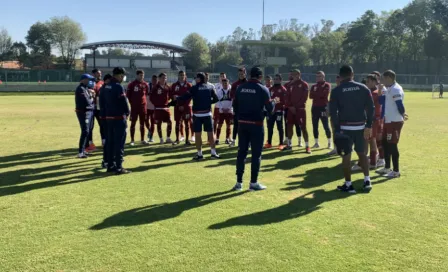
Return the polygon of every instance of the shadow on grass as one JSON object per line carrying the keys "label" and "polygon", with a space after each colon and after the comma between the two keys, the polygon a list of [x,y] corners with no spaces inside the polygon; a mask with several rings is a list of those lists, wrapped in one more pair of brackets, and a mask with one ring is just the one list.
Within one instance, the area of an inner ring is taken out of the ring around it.
{"label": "shadow on grass", "polygon": [[171,203],[157,204],[133,209],[121,212],[104,219],[104,221],[94,226],[90,227],[90,230],[100,230],[113,227],[127,227],[146,224],[151,224],[157,222],[174,218],[181,215],[185,211],[197,208],[216,202],[228,199],[242,195],[245,192],[239,193],[234,193],[230,191],[225,191],[192,198]]}

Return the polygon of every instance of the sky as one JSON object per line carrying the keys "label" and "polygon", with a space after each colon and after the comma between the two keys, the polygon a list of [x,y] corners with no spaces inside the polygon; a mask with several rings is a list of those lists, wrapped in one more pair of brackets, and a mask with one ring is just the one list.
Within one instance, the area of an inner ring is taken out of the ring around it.
{"label": "sky", "polygon": [[[3,0],[1,6],[0,27],[6,28],[14,41],[25,41],[25,37],[30,26],[38,21],[43,22],[54,16],[68,16],[81,24],[83,31],[87,34],[88,42],[94,42],[112,40],[144,40],[162,42],[181,45],[184,37],[192,32],[197,32],[213,43],[221,37],[231,34],[235,28],[239,26],[246,30],[250,28],[258,30],[262,27],[262,0],[227,0],[223,1],[213,0],[190,1],[178,0],[158,1],[154,0],[126,1],[111,0],[105,1],[67,0]],[[272,24],[284,19],[298,18],[299,23],[310,24],[319,23],[321,19],[333,20],[337,26],[343,23],[353,21],[360,16],[368,9],[373,9],[376,13],[404,7],[411,0],[347,0],[343,1],[329,0],[312,1],[294,0],[265,0],[265,24]]]}

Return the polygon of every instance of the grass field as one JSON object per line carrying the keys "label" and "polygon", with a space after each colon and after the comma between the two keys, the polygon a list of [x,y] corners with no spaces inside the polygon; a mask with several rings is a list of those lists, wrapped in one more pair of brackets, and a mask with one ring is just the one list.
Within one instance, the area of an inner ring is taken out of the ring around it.
{"label": "grass field", "polygon": [[[0,131],[2,142],[0,162],[0,271],[447,271],[448,265],[448,155],[448,100],[431,99],[430,93],[406,93],[405,102],[410,118],[405,125],[400,145],[402,178],[389,181],[372,173],[374,188],[370,194],[347,195],[334,190],[342,181],[339,157],[326,157],[327,149],[317,150],[311,156],[296,148],[291,154],[271,150],[264,152],[260,180],[269,187],[267,191],[237,193],[229,192],[235,181],[235,160],[237,149],[219,146],[222,159],[218,161],[208,159],[199,163],[192,163],[193,148],[159,146],[127,148],[125,166],[135,172],[126,176],[108,176],[100,168],[100,154],[83,161],[75,159],[79,130],[73,107],[73,98],[69,96],[2,96],[0,100]],[[355,186],[362,187],[362,174],[355,174]],[[99,135],[96,129],[95,138],[99,144]]]}

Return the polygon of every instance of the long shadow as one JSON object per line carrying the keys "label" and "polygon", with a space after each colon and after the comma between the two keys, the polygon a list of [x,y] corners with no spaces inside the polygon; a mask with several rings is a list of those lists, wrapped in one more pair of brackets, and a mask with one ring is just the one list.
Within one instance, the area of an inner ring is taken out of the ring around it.
{"label": "long shadow", "polygon": [[317,155],[312,155],[310,156],[308,155],[304,157],[295,157],[279,161],[275,164],[269,165],[263,165],[261,171],[264,172],[268,172],[276,170],[291,170],[303,165],[319,162],[324,161],[330,161],[336,159],[333,157],[329,157],[328,155],[324,154],[321,154]]}
{"label": "long shadow", "polygon": [[59,161],[73,158],[76,154],[77,149],[71,148],[69,149],[55,150],[40,152],[32,152],[28,153],[16,154],[8,156],[0,156],[0,168],[14,167],[22,165],[28,165],[32,164]]}
{"label": "long shadow", "polygon": [[127,227],[153,223],[174,218],[181,215],[185,211],[197,208],[216,202],[242,195],[244,193],[233,193],[229,191],[220,192],[192,198],[171,203],[157,204],[133,209],[121,212],[105,219],[100,223],[89,228],[92,230],[100,230],[113,227]]}
{"label": "long shadow", "polygon": [[300,177],[304,179],[301,181],[287,183],[288,187],[282,189],[280,190],[289,191],[295,190],[300,188],[307,189],[323,186],[324,185],[341,179],[343,175],[339,164],[335,166],[330,168],[328,167],[324,167],[307,170],[306,173],[289,176],[292,177]]}
{"label": "long shadow", "polygon": [[343,193],[336,190],[330,191],[326,191],[322,189],[319,189],[301,196],[288,202],[288,203],[278,207],[263,211],[237,217],[229,219],[229,220],[209,226],[209,229],[215,230],[238,226],[257,226],[283,222],[284,221],[301,217],[309,214],[322,208],[322,203],[343,199],[351,196],[353,194]]}

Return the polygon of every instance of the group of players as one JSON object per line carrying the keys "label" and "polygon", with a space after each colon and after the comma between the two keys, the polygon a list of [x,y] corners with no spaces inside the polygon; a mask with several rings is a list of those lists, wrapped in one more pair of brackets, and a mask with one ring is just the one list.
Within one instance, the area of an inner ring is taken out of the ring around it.
{"label": "group of players", "polygon": [[[313,148],[319,148],[319,120],[323,125],[331,154],[342,154],[346,182],[337,189],[349,192],[355,191],[351,183],[351,171],[363,170],[365,177],[364,189],[371,189],[369,169],[385,167],[377,172],[392,178],[400,176],[398,160],[399,156],[397,145],[404,119],[403,90],[395,81],[395,74],[391,71],[384,72],[384,85],[380,83],[381,77],[380,72],[374,72],[365,79],[364,85],[353,81],[353,71],[351,67],[343,66],[337,78],[337,86],[331,93],[331,102],[329,102],[331,84],[325,81],[325,75],[323,71],[316,72],[316,83],[310,87],[302,78],[299,70],[292,70],[289,75],[289,81],[283,85],[282,75],[278,74],[272,79],[269,75],[264,78],[264,88],[270,90],[268,100],[273,102],[272,112],[264,104],[262,121],[266,116],[268,132],[267,142],[262,146],[252,146],[252,153],[259,153],[261,158],[261,150],[253,149],[272,148],[273,128],[276,124],[280,141],[278,146],[279,150],[291,150],[294,126],[301,146],[303,133],[306,153],[311,153],[306,122],[306,105],[308,98],[312,100],[312,116],[313,134],[315,141]],[[129,110],[131,125],[130,130],[131,146],[135,146],[135,127],[139,120],[141,143],[146,145],[154,141],[153,137],[156,127],[161,144],[165,143],[180,144],[183,140],[187,146],[196,141],[197,153],[194,160],[203,160],[201,134],[203,125],[208,135],[208,140],[211,146],[213,158],[219,158],[215,146],[220,143],[219,139],[224,122],[226,124],[225,143],[235,147],[240,123],[254,125],[259,122],[245,121],[234,112],[237,97],[262,92],[255,83],[262,86],[260,72],[255,71],[256,77],[248,81],[245,68],[239,68],[238,73],[238,80],[231,84],[224,73],[220,73],[220,82],[215,85],[208,82],[208,74],[198,73],[195,86],[188,82],[184,71],[179,71],[178,81],[170,86],[167,82],[167,74],[154,75],[149,83],[145,82],[143,70],[137,70],[135,80],[129,83],[126,92],[118,95],[122,96],[124,111]],[[85,74],[81,78],[81,83],[77,90],[76,109],[82,132],[79,147],[79,158],[85,158],[95,147],[92,141],[93,116],[97,117],[104,146],[111,142],[108,122],[117,117],[102,115],[101,110],[107,104],[106,97],[101,104],[101,95],[106,89],[112,90],[115,83],[120,85],[126,73],[123,68],[116,67],[113,75],[107,75],[102,79],[101,71],[96,69],[92,71],[93,76]],[[130,172],[121,166],[126,135],[121,135],[114,140],[114,148],[105,148],[103,166],[119,174]],[[252,166],[252,175],[250,188],[256,190],[266,188],[257,182],[259,164]],[[349,155],[354,144],[359,157],[359,162],[351,168]],[[170,107],[174,107],[175,141],[171,140],[172,121]],[[163,139],[162,123],[167,123],[166,140]],[[252,101],[245,100],[247,108],[251,108]],[[370,168],[368,164],[368,146],[370,146]],[[390,169],[390,160],[392,156],[394,170]],[[205,110],[194,110],[196,104]],[[333,132],[331,132],[329,118],[330,113]],[[238,181],[234,189],[242,188]],[[126,123],[127,116],[119,116]],[[149,132],[145,140],[145,126]],[[212,114],[211,103],[216,103]],[[333,142],[337,146],[333,150]]]}

